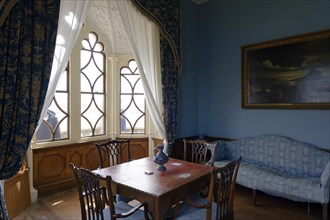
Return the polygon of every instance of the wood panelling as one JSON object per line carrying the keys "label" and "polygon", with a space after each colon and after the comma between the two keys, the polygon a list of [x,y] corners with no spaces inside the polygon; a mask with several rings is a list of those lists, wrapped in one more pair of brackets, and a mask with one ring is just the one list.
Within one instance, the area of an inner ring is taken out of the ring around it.
{"label": "wood panelling", "polygon": [[131,153],[131,160],[137,159],[145,157],[149,156],[148,155],[148,138],[133,138],[135,139],[131,139],[130,147]]}
{"label": "wood panelling", "polygon": [[[85,143],[80,143],[62,146],[51,147],[45,148],[33,149],[33,185],[38,191],[38,196],[42,196],[65,189],[69,187],[73,187],[75,184],[73,173],[70,166],[71,162],[80,167],[84,167],[90,169],[96,169],[99,167],[100,163],[98,151],[94,144],[97,142],[89,142]],[[132,138],[130,147],[131,149],[131,159],[136,159],[148,156],[148,138]],[[124,153],[128,150],[124,148]]]}
{"label": "wood panelling", "polygon": [[4,182],[4,195],[6,203],[9,219],[11,219],[14,217],[31,204],[30,188],[29,179],[29,169],[23,165],[23,169],[20,170],[18,174]]}

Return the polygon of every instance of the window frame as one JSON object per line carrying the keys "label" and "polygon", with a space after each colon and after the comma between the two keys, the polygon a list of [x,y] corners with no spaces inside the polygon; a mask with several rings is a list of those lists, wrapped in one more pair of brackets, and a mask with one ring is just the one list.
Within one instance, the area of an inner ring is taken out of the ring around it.
{"label": "window frame", "polygon": [[[121,134],[120,129],[120,69],[123,67],[128,65],[129,60],[134,59],[133,55],[120,55],[112,54],[109,48],[111,48],[109,41],[103,36],[101,31],[96,29],[87,23],[86,22],[77,38],[76,43],[72,51],[69,61],[69,97],[70,102],[68,111],[70,116],[69,135],[69,139],[53,141],[48,141],[37,143],[36,141],[36,137],[34,136],[31,142],[31,148],[42,148],[88,142],[91,141],[97,141],[114,138],[149,138],[149,143],[151,143],[152,139],[158,137],[155,127],[153,126],[147,106],[145,104],[145,133],[131,134]],[[82,40],[87,37],[90,32],[96,33],[100,42],[104,44],[106,79],[105,85],[106,105],[106,128],[105,135],[101,135],[90,137],[81,137],[80,132],[81,124],[80,119],[80,58],[80,51],[82,47]],[[79,112],[79,114],[72,114],[75,112]],[[79,97],[79,98],[72,98],[74,97]]]}
{"label": "window frame", "polygon": [[[120,91],[119,95],[120,97],[120,101],[119,103],[121,107],[121,99],[127,95],[131,96],[131,101],[127,109],[125,109],[124,114],[126,110],[130,109],[132,104],[134,104],[139,111],[141,111],[140,107],[135,105],[137,101],[136,99],[141,98],[141,95],[145,96],[144,91],[143,94],[140,94],[135,91],[137,83],[138,83],[142,84],[142,80],[137,65],[135,69],[133,71],[130,67],[130,63],[134,61],[136,65],[136,61],[135,59],[131,59],[127,62],[127,66],[121,66],[120,69],[120,81],[119,83],[120,87]],[[125,119],[128,123],[131,129],[131,133],[126,133],[122,131],[121,126],[121,120],[120,123],[120,128],[119,130],[121,135],[130,134],[145,134],[146,132],[146,101],[147,100],[143,99],[144,103],[143,104],[144,110],[143,108],[143,113],[133,124],[132,121],[127,118],[128,119]],[[132,76],[133,76],[137,75],[137,71],[139,76],[138,78],[133,85],[130,84],[132,90],[128,93],[122,93],[121,88],[123,78],[130,82],[131,74],[132,72]],[[139,120],[143,120],[145,122],[143,122],[145,126],[144,127],[143,133],[141,132],[135,132],[136,128],[136,126]],[[124,73],[121,71],[125,68],[129,69],[131,73],[127,74],[128,73]],[[120,117],[120,121],[122,117],[127,117],[123,116],[123,109],[120,108],[120,113],[119,111]]]}
{"label": "window frame", "polygon": [[[82,75],[84,75],[87,81],[93,85],[90,91],[84,91],[80,90],[80,100],[83,100],[82,96],[87,95],[91,96],[90,104],[87,108],[83,110],[80,107],[80,116],[81,114],[80,120],[86,120],[92,127],[90,128],[92,133],[91,135],[82,136],[82,127],[80,127],[81,138],[89,137],[102,136],[106,134],[106,117],[107,113],[106,110],[106,106],[107,102],[112,100],[108,100],[106,93],[106,80],[108,72],[106,68],[106,55],[104,51],[105,48],[103,42],[99,38],[98,34],[93,31],[89,32],[87,37],[81,40],[87,42],[91,46],[95,46],[97,44],[101,44],[103,51],[94,51],[94,47],[90,49],[86,49],[83,45],[80,51],[80,74],[79,81],[81,86]],[[98,121],[94,124],[91,124],[92,122],[90,118],[85,116],[92,107],[97,105],[97,101],[95,99],[98,95],[102,95],[104,107],[102,110],[101,115],[101,120],[103,120],[102,134],[95,134],[95,125],[97,125]],[[94,76],[94,72],[85,71],[92,65],[91,61],[95,64],[96,68],[100,71],[103,79],[102,81],[103,91],[99,92],[95,91],[94,83],[98,80],[101,78],[96,77],[96,81],[92,82],[90,73]],[[90,52],[90,56],[88,61],[82,69],[81,62],[81,55],[85,51]],[[103,73],[99,68],[94,62],[96,54],[101,55],[103,59],[103,63],[102,67],[103,69]],[[95,44],[91,45],[89,37],[92,33],[95,37]]]}

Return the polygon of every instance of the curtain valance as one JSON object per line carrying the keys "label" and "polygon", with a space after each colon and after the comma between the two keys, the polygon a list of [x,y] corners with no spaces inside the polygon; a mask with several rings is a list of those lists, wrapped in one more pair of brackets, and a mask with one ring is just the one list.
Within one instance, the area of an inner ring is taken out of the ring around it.
{"label": "curtain valance", "polygon": [[180,23],[180,0],[156,0],[158,1],[150,0],[132,0],[136,7],[146,16],[153,21],[159,26],[162,37],[166,39],[173,53],[173,62],[174,62],[178,72],[182,71],[181,70],[181,35],[180,28],[181,30]]}

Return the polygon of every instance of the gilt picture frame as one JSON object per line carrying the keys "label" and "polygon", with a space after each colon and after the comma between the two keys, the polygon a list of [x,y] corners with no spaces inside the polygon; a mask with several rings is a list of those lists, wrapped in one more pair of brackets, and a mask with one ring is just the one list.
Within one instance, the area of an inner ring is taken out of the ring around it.
{"label": "gilt picture frame", "polygon": [[241,47],[242,65],[242,108],[279,109],[317,109],[330,110],[330,30],[322,31],[255,44],[243,46]]}

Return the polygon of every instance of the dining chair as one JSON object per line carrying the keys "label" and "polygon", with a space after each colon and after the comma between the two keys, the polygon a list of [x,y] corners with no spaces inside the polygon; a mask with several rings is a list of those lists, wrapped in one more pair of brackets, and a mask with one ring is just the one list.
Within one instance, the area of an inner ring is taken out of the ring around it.
{"label": "dining chair", "polygon": [[[102,168],[106,167],[106,161],[107,159],[109,161],[109,165],[112,166],[125,162],[127,162],[131,160],[130,147],[130,139],[112,139],[105,142],[99,143],[94,144],[97,148],[99,153],[100,163],[100,168]],[[127,157],[123,156],[125,151]],[[105,153],[106,157],[105,159],[104,155]]]}
{"label": "dining chair", "polygon": [[183,139],[184,145],[184,158],[182,158],[186,161],[190,161],[196,163],[204,164],[208,165],[212,165],[214,164],[215,156],[215,150],[217,143],[215,142],[208,142],[204,140],[189,140]]}
{"label": "dining chair", "polygon": [[182,201],[176,201],[176,205],[168,212],[169,219],[186,220],[194,219],[219,220],[230,219],[230,220],[234,219],[233,202],[234,191],[235,187],[237,174],[240,164],[242,157],[241,157],[235,161],[231,162],[224,167],[212,169],[211,173],[211,177],[208,189],[208,195],[206,199],[195,194]]}
{"label": "dining chair", "polygon": [[[95,145],[97,148],[99,153],[100,163],[100,168],[103,168],[107,166],[107,161],[109,162],[109,166],[113,166],[121,163],[130,161],[131,160],[130,147],[130,139],[112,139],[105,142],[97,143]],[[127,203],[133,200],[133,199],[126,196],[118,195],[119,194],[115,195],[115,202],[119,201],[123,201]]]}
{"label": "dining chair", "polygon": [[[112,180],[110,176],[103,177],[87,169],[81,168],[76,167],[72,162],[71,167],[74,173],[75,178],[77,185],[79,196],[80,205],[81,211],[81,218],[84,220],[97,219],[113,219],[124,218],[128,220],[132,220],[149,219],[148,210],[148,204],[144,202],[145,203],[138,203],[137,205],[133,206],[120,201],[114,204],[111,184]],[[141,209],[143,206],[143,212]]]}
{"label": "dining chair", "polygon": [[[217,143],[215,142],[211,143],[204,140],[196,139],[198,140],[191,140],[183,139],[184,145],[184,160],[196,163],[214,166],[215,156],[215,151]],[[207,190],[208,192],[207,186],[206,188],[201,190],[200,195],[205,198],[207,197]]]}

